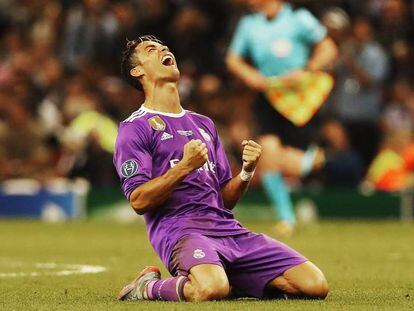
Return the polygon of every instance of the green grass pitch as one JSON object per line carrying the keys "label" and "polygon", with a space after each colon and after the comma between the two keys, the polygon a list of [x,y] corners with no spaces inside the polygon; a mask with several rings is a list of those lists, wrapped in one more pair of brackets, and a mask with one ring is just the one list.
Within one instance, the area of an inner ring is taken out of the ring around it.
{"label": "green grass pitch", "polygon": [[[206,310],[410,310],[414,310],[414,225],[393,222],[324,222],[306,227],[300,227],[295,237],[283,240],[316,263],[325,273],[330,284],[330,293],[326,301],[263,301],[247,300],[212,302],[202,304],[155,302],[118,302],[114,299],[120,288],[132,279],[146,265],[161,265],[147,240],[143,224],[123,224],[100,222],[77,222],[57,225],[25,221],[0,221],[0,310]],[[98,265],[107,268],[104,272],[93,274],[56,275],[66,264]],[[244,223],[253,231],[272,234],[272,223]],[[48,269],[38,263],[49,263]],[[169,274],[163,269],[164,276]]]}

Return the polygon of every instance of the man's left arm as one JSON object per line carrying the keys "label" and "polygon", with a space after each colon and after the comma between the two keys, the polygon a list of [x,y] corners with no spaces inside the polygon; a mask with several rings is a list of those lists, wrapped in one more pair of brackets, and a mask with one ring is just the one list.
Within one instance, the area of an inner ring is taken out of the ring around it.
{"label": "man's left arm", "polygon": [[325,38],[318,42],[314,44],[313,52],[311,57],[308,62],[307,66],[304,70],[313,71],[325,71],[331,68],[333,64],[338,55],[338,49],[334,41],[330,37],[326,36]]}
{"label": "man's left arm", "polygon": [[234,177],[223,186],[221,190],[224,206],[228,209],[232,210],[236,205],[238,201],[246,191],[255,171],[258,162],[262,152],[262,147],[258,144],[252,140],[245,140],[242,142],[243,150],[243,156],[242,154],[243,165],[241,173]]}
{"label": "man's left arm", "polygon": [[299,28],[299,32],[303,41],[312,46],[312,53],[305,70],[314,71],[325,71],[331,67],[338,55],[338,49],[336,43],[327,34],[327,30],[325,26],[323,26],[317,18],[307,10],[303,9],[297,10],[296,21]]}

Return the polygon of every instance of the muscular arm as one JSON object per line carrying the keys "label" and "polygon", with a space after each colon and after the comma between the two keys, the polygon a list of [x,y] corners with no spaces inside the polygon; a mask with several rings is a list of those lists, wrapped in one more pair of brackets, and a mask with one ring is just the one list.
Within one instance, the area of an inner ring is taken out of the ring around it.
{"label": "muscular arm", "polygon": [[338,49],[334,41],[329,37],[327,37],[315,44],[311,58],[310,58],[306,69],[310,71],[314,71],[327,70],[332,64],[338,55]]}
{"label": "muscular arm", "polygon": [[236,205],[236,204],[246,191],[250,182],[251,181],[243,181],[238,174],[237,176],[231,179],[221,190],[224,206],[228,209],[232,210]]}
{"label": "muscular arm", "polygon": [[261,154],[262,150],[261,146],[255,142],[251,140],[247,141],[246,140],[242,142],[243,148],[244,146],[242,160],[243,158],[243,170],[247,175],[251,175],[249,178],[245,178],[249,180],[244,181],[241,177],[242,173],[231,179],[221,190],[224,206],[228,209],[232,210],[236,205],[238,201],[246,191],[250,182],[250,179],[253,175],[255,169]]}
{"label": "muscular arm", "polygon": [[192,140],[184,146],[184,151],[183,158],[177,165],[170,169],[163,175],[149,181],[136,188],[130,195],[130,203],[135,212],[140,215],[153,210],[162,205],[170,196],[174,190],[185,178],[190,172],[202,166],[207,161],[207,150],[206,145],[199,140]]}
{"label": "muscular arm", "polygon": [[130,195],[130,203],[135,212],[141,215],[154,209],[166,201],[170,196],[173,191],[184,179],[190,172],[188,167],[185,167],[182,163],[178,163],[177,165],[170,169],[163,175],[147,182],[136,188]]}

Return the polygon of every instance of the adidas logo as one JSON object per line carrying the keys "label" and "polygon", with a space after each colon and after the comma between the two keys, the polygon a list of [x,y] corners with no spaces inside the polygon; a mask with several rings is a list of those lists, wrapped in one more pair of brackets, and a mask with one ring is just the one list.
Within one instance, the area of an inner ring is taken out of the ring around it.
{"label": "adidas logo", "polygon": [[173,135],[170,134],[166,132],[164,132],[161,137],[161,141],[167,140],[173,138]]}

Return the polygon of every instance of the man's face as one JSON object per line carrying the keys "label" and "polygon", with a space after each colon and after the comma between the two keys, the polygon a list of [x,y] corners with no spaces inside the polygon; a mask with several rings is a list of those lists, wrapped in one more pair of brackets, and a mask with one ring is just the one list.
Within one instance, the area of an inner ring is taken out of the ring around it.
{"label": "man's face", "polygon": [[368,42],[371,37],[371,33],[372,31],[371,26],[369,22],[364,20],[359,20],[355,22],[353,32],[354,32],[354,36],[357,41],[361,43]]}
{"label": "man's face", "polygon": [[136,77],[141,77],[152,82],[162,81],[169,82],[177,82],[180,75],[174,55],[169,51],[168,47],[156,42],[150,41],[145,41],[137,46],[135,54],[137,58],[138,65],[131,70],[131,74]]}

